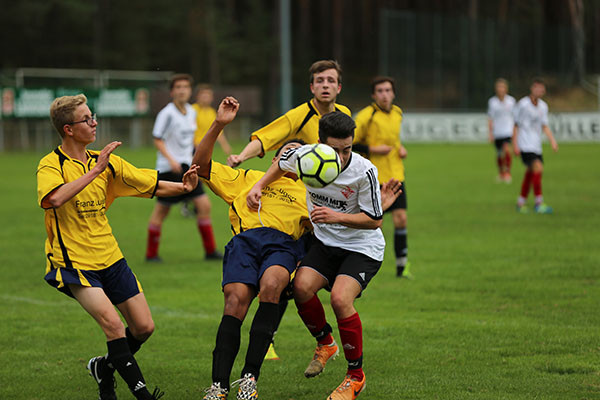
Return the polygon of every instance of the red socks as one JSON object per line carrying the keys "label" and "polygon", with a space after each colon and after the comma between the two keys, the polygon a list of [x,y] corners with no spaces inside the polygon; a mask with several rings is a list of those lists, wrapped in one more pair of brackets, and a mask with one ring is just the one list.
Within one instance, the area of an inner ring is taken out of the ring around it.
{"label": "red socks", "polygon": [[525,173],[521,189],[521,197],[526,199],[528,196],[532,181],[533,173],[532,171],[528,169]]}
{"label": "red socks", "polygon": [[162,227],[150,224],[148,227],[148,234],[147,245],[146,258],[148,259],[152,258],[157,257],[158,253],[158,249],[160,240],[161,228]]}
{"label": "red socks", "polygon": [[506,172],[509,173],[510,173],[511,165],[512,160],[510,152],[507,151],[505,154],[504,164],[506,168]]}
{"label": "red socks", "polygon": [[323,307],[317,295],[315,295],[308,301],[301,304],[297,304],[298,313],[305,325],[309,330],[312,335],[316,338],[319,344],[326,345],[333,343],[333,338],[330,332],[332,328],[329,328],[327,333],[327,324]]}
{"label": "red socks", "polygon": [[216,244],[215,240],[212,226],[210,218],[205,218],[197,220],[197,226],[202,238],[205,251],[207,255],[215,252],[216,248]]}
{"label": "red socks", "polygon": [[542,195],[542,173],[540,172],[537,173],[533,172],[532,175],[532,179],[534,195],[537,197]]}
{"label": "red socks", "polygon": [[348,362],[348,373],[351,377],[360,381],[364,378],[364,373],[362,369],[363,342],[362,337],[362,324],[358,312],[349,317],[338,321],[337,321],[340,334],[341,343],[344,351],[345,357]]}

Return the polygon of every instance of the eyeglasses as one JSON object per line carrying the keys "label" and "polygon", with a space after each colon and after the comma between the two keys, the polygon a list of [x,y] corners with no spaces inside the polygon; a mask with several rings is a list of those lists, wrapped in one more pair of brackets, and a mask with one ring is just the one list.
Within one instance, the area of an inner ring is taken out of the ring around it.
{"label": "eyeglasses", "polygon": [[95,115],[94,113],[91,117],[83,120],[70,123],[68,124],[71,125],[82,123],[86,123],[88,126],[92,127],[95,121],[96,123],[97,121],[96,113]]}

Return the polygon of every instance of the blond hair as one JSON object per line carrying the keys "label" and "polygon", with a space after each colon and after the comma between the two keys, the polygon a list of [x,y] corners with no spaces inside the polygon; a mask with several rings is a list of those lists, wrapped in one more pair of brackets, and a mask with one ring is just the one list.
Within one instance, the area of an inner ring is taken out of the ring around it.
{"label": "blond hair", "polygon": [[61,137],[65,137],[64,126],[73,122],[74,114],[75,110],[81,105],[87,103],[86,95],[80,94],[73,96],[63,96],[55,99],[50,106],[50,118],[55,129]]}

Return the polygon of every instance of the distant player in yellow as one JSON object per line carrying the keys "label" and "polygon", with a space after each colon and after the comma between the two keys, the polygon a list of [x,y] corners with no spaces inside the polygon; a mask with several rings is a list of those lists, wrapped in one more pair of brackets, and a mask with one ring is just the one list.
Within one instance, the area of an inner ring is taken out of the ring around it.
{"label": "distant player in yellow", "polygon": [[[223,262],[223,279],[222,284],[225,300],[223,316],[218,329],[212,367],[212,385],[206,391],[205,400],[225,399],[230,389],[229,381],[232,368],[240,346],[241,327],[253,298],[260,292],[260,302],[252,323],[245,363],[239,381],[237,399],[258,399],[256,384],[259,377],[261,366],[279,320],[278,303],[283,290],[288,286],[291,274],[304,253],[303,241],[299,239],[310,227],[305,198],[306,194],[304,185],[292,174],[273,183],[263,191],[261,208],[258,213],[247,207],[246,196],[255,183],[265,174],[261,171],[236,169],[211,160],[214,145],[221,130],[236,117],[239,106],[237,100],[228,96],[220,105],[214,122],[197,148],[192,163],[198,165],[197,173],[211,190],[229,205],[229,218],[234,236],[226,246]],[[285,144],[284,149],[300,144]]]}
{"label": "distant player in yellow", "polygon": [[266,126],[253,133],[250,142],[239,155],[232,155],[228,157],[228,164],[232,167],[238,167],[242,162],[257,156],[263,157],[265,152],[277,149],[285,142],[291,139],[299,139],[308,144],[318,143],[318,122],[322,115],[337,110],[350,116],[350,111],[347,107],[335,103],[337,96],[341,91],[342,85],[342,71],[340,65],[334,60],[323,60],[313,63],[309,70],[310,76],[310,89],[313,94],[313,98],[305,103],[289,111]]}
{"label": "distant player in yellow", "polygon": [[[183,183],[159,181],[157,171],[137,168],[112,153],[122,142],[111,142],[101,152],[88,150],[87,146],[95,141],[97,122],[86,103],[86,96],[81,95],[55,98],[50,109],[52,123],[62,139],[62,144],[40,160],[37,170],[37,184],[38,202],[45,211],[45,225],[48,236],[45,245],[47,263],[45,280],[60,291],[76,299],[81,305],[99,324],[107,339],[108,355],[92,358],[88,364],[88,369],[97,382],[101,400],[116,400],[113,383],[115,368],[137,399],[157,399],[163,396],[157,388],[151,395],[147,389],[143,376],[133,355],[154,331],[154,323],[140,284],[126,262],[112,233],[105,213],[116,198],[126,196],[150,198],[154,196],[174,196],[192,191],[197,184],[196,166],[183,176]],[[124,325],[114,306],[120,311],[128,326]]]}
{"label": "distant player in yellow", "polygon": [[[216,110],[211,106],[214,99],[214,92],[211,86],[207,84],[200,84],[196,86],[197,93],[196,102],[192,106],[196,112],[196,123],[197,127],[195,132],[194,141],[194,148],[198,145],[212,124],[216,117]],[[227,156],[231,155],[232,151],[231,147],[226,138],[225,132],[221,132],[217,139],[222,149]]]}
{"label": "distant player in yellow", "polygon": [[402,183],[401,194],[390,208],[395,229],[394,240],[394,247],[396,256],[397,276],[411,278],[410,265],[407,259],[407,200],[403,159],[407,157],[407,151],[401,143],[400,136],[403,113],[399,107],[393,104],[395,97],[395,82],[393,78],[384,76],[374,77],[371,85],[373,103],[360,111],[355,118],[357,127],[355,133],[354,143],[357,151],[366,153],[373,164],[377,167],[379,182],[386,182],[393,177]]}

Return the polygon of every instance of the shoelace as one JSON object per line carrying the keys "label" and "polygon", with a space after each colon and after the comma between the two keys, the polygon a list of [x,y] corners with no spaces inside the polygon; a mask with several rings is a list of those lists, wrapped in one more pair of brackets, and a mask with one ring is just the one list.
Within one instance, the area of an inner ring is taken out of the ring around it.
{"label": "shoelace", "polygon": [[244,377],[235,381],[231,384],[232,386],[237,385],[239,385],[240,390],[244,391],[242,392],[252,391],[254,390],[256,385],[256,381],[251,379],[248,375]]}
{"label": "shoelace", "polygon": [[220,384],[214,384],[209,387],[210,388],[205,389],[205,393],[206,393],[210,395],[216,395],[224,393],[227,394],[228,390],[220,387]]}

